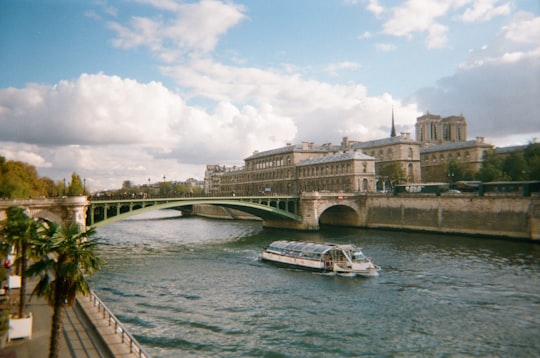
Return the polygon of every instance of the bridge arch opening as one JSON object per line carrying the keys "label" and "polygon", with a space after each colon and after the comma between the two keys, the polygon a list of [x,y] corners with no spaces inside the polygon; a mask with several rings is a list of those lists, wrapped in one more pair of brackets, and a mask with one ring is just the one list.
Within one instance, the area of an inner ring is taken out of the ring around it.
{"label": "bridge arch opening", "polygon": [[323,211],[319,217],[319,224],[322,226],[349,226],[353,227],[358,225],[358,213],[352,208],[348,206],[344,205],[336,205],[330,207]]}

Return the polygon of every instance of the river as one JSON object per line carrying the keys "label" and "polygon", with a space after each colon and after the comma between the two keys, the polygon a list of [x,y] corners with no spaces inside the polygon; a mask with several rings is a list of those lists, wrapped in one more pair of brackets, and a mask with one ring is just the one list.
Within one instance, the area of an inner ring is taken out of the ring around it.
{"label": "river", "polygon": [[[100,228],[97,233],[106,243],[98,254],[107,260],[103,270],[91,279],[93,288],[152,357],[489,357],[496,356],[531,357],[540,356],[540,244],[454,236],[343,228],[325,228],[317,232],[300,232],[261,228],[260,222],[213,220],[196,217],[179,217],[177,212],[169,210],[144,214]],[[329,277],[314,273],[276,267],[257,259],[264,246],[275,240],[283,239],[356,244],[382,268],[380,276],[373,278]]]}

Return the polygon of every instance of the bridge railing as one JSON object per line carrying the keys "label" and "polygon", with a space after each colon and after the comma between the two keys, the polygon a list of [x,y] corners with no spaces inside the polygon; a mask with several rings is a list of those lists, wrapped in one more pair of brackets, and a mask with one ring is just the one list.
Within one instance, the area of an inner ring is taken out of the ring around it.
{"label": "bridge railing", "polygon": [[115,334],[120,334],[122,343],[129,345],[130,353],[136,354],[140,358],[150,358],[149,354],[145,352],[140,344],[127,330],[123,325],[116,317],[112,312],[101,300],[92,289],[89,296],[93,306],[97,309],[98,313],[102,313],[102,318],[108,321],[108,326],[113,326]]}
{"label": "bridge railing", "polygon": [[165,195],[153,194],[142,193],[138,194],[110,194],[94,195],[87,197],[91,201],[116,200],[127,200],[150,199],[165,199],[198,198],[220,198],[233,197],[237,198],[246,197],[246,198],[253,197],[266,197],[270,198],[275,197],[298,197],[294,195],[273,193],[272,194],[256,195],[238,195],[216,194],[192,194],[188,193],[178,194],[171,194]]}

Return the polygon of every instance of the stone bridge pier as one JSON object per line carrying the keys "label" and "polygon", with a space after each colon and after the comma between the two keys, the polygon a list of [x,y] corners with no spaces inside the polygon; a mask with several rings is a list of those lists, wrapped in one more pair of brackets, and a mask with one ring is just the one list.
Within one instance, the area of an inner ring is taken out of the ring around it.
{"label": "stone bridge pier", "polygon": [[57,223],[63,223],[74,222],[78,224],[83,228],[86,228],[86,208],[89,202],[86,196],[80,196],[76,197],[70,197],[27,199],[4,200],[0,200],[0,221],[6,220],[6,211],[9,207],[14,206],[20,207],[26,209],[27,215],[34,218],[40,218]]}
{"label": "stone bridge pier", "polygon": [[299,215],[303,218],[302,222],[275,219],[271,220],[266,219],[262,222],[265,227],[282,228],[301,230],[318,230],[321,224],[352,227],[366,227],[367,214],[366,203],[366,196],[355,193],[330,193],[311,192],[302,194],[300,198]]}

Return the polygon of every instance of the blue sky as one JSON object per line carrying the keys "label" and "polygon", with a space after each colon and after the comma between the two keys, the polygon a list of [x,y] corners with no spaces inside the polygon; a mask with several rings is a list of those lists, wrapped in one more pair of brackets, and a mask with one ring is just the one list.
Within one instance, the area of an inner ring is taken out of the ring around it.
{"label": "blue sky", "polygon": [[93,190],[119,187],[124,180],[142,184],[147,178],[181,180],[191,177],[203,179],[206,164],[238,165],[255,150],[265,150],[303,141],[339,143],[344,135],[355,141],[388,137],[393,107],[398,131],[414,133],[415,118],[427,111],[442,115],[464,114],[467,119],[469,139],[480,135],[496,146],[523,144],[540,136],[540,1],[513,0],[418,0],[396,1],[373,0],[189,1],[155,0],[115,1],[0,1],[0,155],[34,164],[40,173],[58,181],[75,171],[85,178]]}

